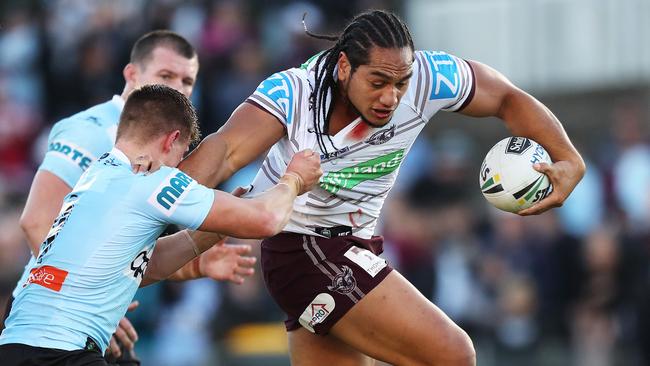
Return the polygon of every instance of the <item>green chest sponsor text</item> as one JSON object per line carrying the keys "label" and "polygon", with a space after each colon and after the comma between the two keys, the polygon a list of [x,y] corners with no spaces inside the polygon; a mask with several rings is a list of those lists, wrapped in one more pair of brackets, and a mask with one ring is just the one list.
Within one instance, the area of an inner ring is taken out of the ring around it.
{"label": "green chest sponsor text", "polygon": [[335,194],[341,189],[351,189],[365,181],[378,179],[395,171],[399,166],[404,157],[404,149],[396,151],[362,163],[353,166],[347,167],[335,172],[328,172],[320,179],[320,187],[329,192]]}

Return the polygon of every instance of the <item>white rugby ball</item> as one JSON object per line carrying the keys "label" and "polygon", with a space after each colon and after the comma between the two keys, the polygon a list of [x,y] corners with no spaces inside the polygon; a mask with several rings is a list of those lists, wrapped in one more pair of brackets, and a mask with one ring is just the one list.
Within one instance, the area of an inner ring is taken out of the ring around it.
{"label": "white rugby ball", "polygon": [[552,192],[552,186],[547,176],[535,170],[532,164],[539,163],[552,163],[550,156],[544,148],[536,142],[530,139],[522,137],[509,137],[500,141],[489,150],[481,166],[479,177],[479,185],[484,196],[491,204],[502,210],[510,212],[516,212],[530,207],[544,198]]}

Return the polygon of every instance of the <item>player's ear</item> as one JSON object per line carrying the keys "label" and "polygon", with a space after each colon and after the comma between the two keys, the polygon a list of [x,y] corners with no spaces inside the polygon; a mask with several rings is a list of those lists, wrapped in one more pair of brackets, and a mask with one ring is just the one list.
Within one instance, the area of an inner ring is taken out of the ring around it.
{"label": "player's ear", "polygon": [[167,134],[163,142],[163,150],[166,154],[167,153],[172,149],[174,142],[176,142],[180,137],[180,130],[175,130]]}
{"label": "player's ear", "polygon": [[339,57],[337,62],[338,70],[338,80],[340,81],[344,81],[348,79],[350,75],[351,71],[351,65],[347,56],[342,50],[339,54]]}
{"label": "player's ear", "polygon": [[137,69],[135,65],[131,63],[129,63],[124,67],[123,71],[123,75],[126,83],[131,85],[131,87],[135,87],[136,83],[136,81]]}

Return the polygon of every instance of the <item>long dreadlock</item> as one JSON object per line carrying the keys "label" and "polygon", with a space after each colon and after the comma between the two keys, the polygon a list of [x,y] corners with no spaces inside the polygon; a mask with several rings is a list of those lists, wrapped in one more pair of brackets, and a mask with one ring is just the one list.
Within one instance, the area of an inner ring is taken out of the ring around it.
{"label": "long dreadlock", "polygon": [[[414,51],[414,46],[410,32],[405,23],[393,13],[381,10],[372,10],[358,15],[347,25],[342,33],[338,36],[314,34],[308,30],[304,21],[306,13],[302,16],[305,33],[314,38],[336,42],[332,47],[321,53],[317,59],[315,67],[315,85],[309,99],[313,105],[313,122],[319,146],[324,153],[328,152],[323,136],[329,129],[329,120],[333,109],[334,97],[337,87],[334,72],[340,52],[344,52],[349,60],[352,73],[357,67],[369,63],[369,51],[374,46],[382,48],[398,48],[409,47]],[[332,96],[330,103],[330,108],[325,108],[326,97],[331,90]],[[336,149],[328,133],[327,135],[330,145]]]}

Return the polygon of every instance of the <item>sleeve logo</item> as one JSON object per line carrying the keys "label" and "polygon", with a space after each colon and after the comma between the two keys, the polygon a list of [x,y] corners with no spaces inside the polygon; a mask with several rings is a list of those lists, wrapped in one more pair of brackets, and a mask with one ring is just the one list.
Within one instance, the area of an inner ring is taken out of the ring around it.
{"label": "sleeve logo", "polygon": [[291,124],[291,117],[293,114],[293,106],[292,104],[293,94],[290,81],[287,76],[282,73],[276,73],[262,82],[257,89],[258,92],[270,99],[284,112],[287,120],[287,124]]}
{"label": "sleeve logo", "polygon": [[443,52],[425,52],[426,58],[431,68],[433,75],[433,86],[430,95],[429,100],[438,99],[450,99],[455,97],[458,95],[460,83],[457,66],[451,56]]}
{"label": "sleeve logo", "polygon": [[190,187],[196,183],[193,179],[181,171],[175,170],[163,180],[163,182],[153,193],[148,199],[148,203],[155,207],[161,212],[168,217],[172,215],[176,209],[179,202],[183,199]]}
{"label": "sleeve logo", "polygon": [[50,143],[48,147],[48,153],[50,152],[62,155],[66,158],[71,162],[78,165],[84,172],[96,158],[94,155],[74,144],[63,140],[59,140]]}

